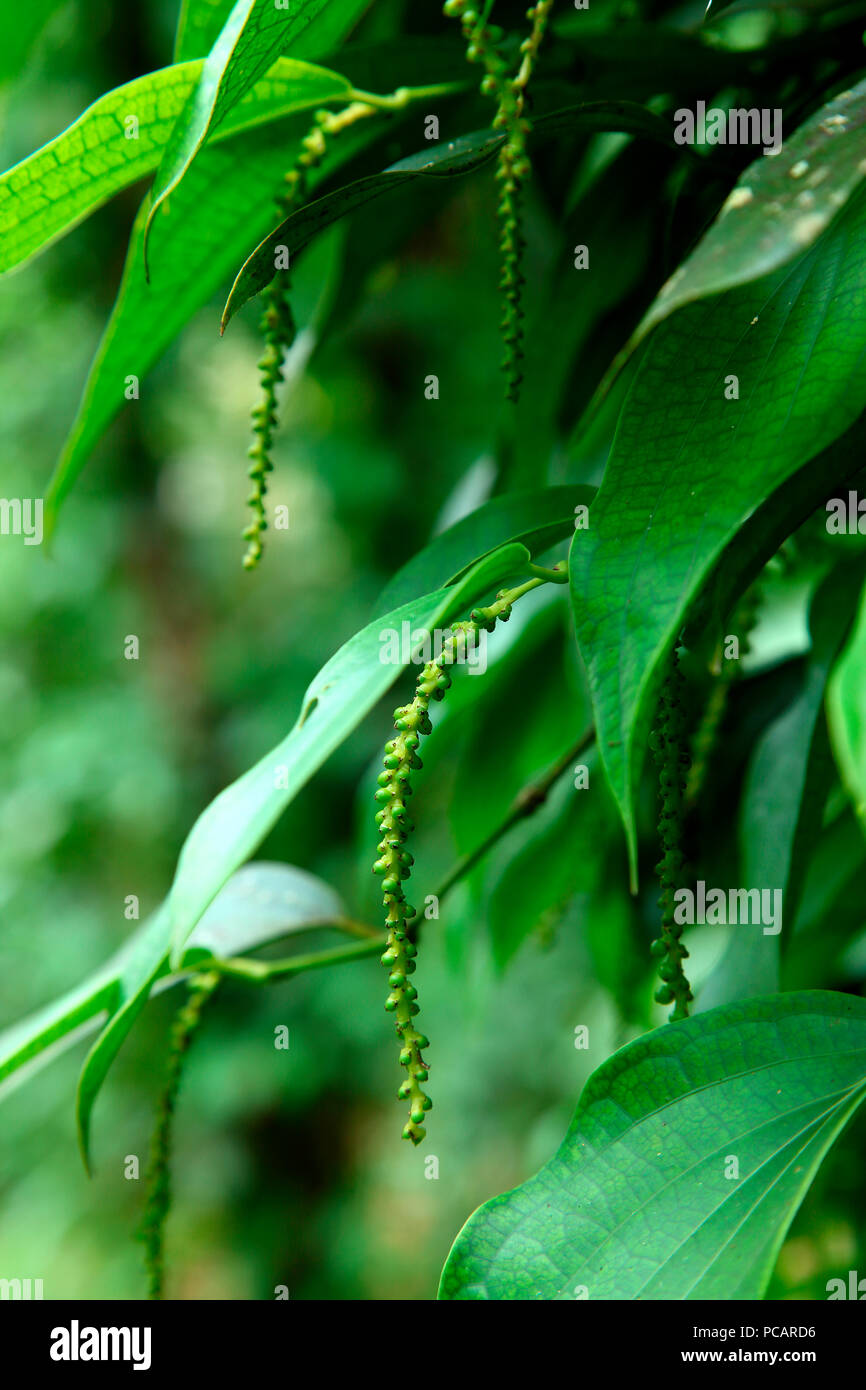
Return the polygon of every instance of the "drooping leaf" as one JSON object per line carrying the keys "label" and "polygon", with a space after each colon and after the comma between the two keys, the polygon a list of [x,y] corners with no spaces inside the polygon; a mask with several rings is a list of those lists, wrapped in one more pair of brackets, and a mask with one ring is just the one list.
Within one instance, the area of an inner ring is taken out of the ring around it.
{"label": "drooping leaf", "polygon": [[[809,991],[748,1001],[662,1027],[616,1052],[589,1079],[562,1147],[540,1172],[520,1187],[486,1203],[468,1220],[452,1249],[442,1275],[440,1297],[452,1299],[728,1300],[758,1298],[763,1294],[784,1235],[825,1154],[866,1094],[866,1001],[849,995]],[[737,1159],[739,1177],[730,1177],[730,1156]]]}
{"label": "drooping leaf", "polygon": [[185,965],[194,964],[201,970],[212,956],[225,957],[249,952],[292,933],[332,924],[337,926],[345,916],[339,896],[326,883],[292,866],[270,863],[247,864],[227,880],[201,917],[174,974],[169,973],[170,902],[163,903],[139,941],[132,942],[119,971],[109,1019],[85,1059],[77,1086],[76,1111],[80,1150],[86,1169],[90,1170],[90,1136],[93,1105],[117,1053],[158,982],[165,987],[178,982]]}
{"label": "drooping leaf", "polygon": [[319,232],[369,201],[421,176],[447,178],[466,174],[488,162],[502,145],[504,137],[493,131],[481,131],[454,139],[445,144],[400,161],[380,173],[355,181],[307,205],[294,213],[259,244],[244,263],[234,282],[222,316],[222,331],[241,307],[269,284],[275,273],[275,248],[286,245],[292,257]]}
{"label": "drooping leaf", "polygon": [[[172,131],[153,189],[151,207],[145,225],[143,252],[147,255],[149,234],[157,213],[185,175],[202,146],[228,114],[283,53],[302,58],[316,45],[315,31],[308,33],[314,21],[325,19],[326,10],[350,26],[370,0],[292,0],[291,8],[277,7],[272,0],[237,0],[204,64],[194,88]],[[329,26],[321,41],[329,46],[335,31]],[[306,32],[307,46],[301,47]]]}
{"label": "drooping leaf", "polygon": [[866,79],[826,103],[783,143],[777,156],[759,156],[742,174],[715,221],[692,253],[667,281],[634,335],[631,349],[658,323],[681,305],[757,279],[791,261],[813,244],[866,179]]}
{"label": "drooping leaf", "polygon": [[588,506],[595,494],[594,488],[576,485],[569,487],[555,487],[504,494],[494,498],[436,536],[389,581],[376,603],[374,613],[378,614],[398,607],[432,588],[453,583],[472,564],[503,544],[512,541],[522,543],[535,557],[574,531],[576,506]]}
{"label": "drooping leaf", "polygon": [[[257,133],[210,145],[172,198],[170,207],[171,235],[158,238],[150,257],[160,273],[149,286],[144,279],[141,239],[147,204],[143,206],[133,229],[118,298],[94,360],[74,422],[45,496],[46,533],[53,526],[58,508],[77,477],[95,443],[126,401],[126,379],[131,373],[141,380],[195,313],[224,281],[251,238],[263,232],[272,219],[271,200],[305,128],[303,123],[292,127],[291,137],[277,127],[267,126]],[[323,178],[375,137],[375,130],[361,129],[340,141],[318,174]]]}
{"label": "drooping leaf", "polygon": [[[88,108],[71,127],[0,177],[0,215],[5,230],[0,246],[0,274],[20,265],[68,231],[122,189],[155,170],[176,119],[201,72],[202,62],[190,61],[152,72],[109,92]],[[219,140],[329,101],[345,99],[351,89],[347,79],[326,69],[283,58],[232,111],[215,136]],[[126,119],[134,115],[138,127],[127,127]]]}
{"label": "drooping leaf", "polygon": [[409,623],[413,632],[444,626],[502,580],[526,572],[529,556],[525,547],[513,543],[491,553],[452,586],[418,598],[391,613],[378,618],[353,637],[328,661],[307,689],[296,725],[282,742],[216,798],[197,821],[183,846],[170,896],[172,923],[172,959],[177,960],[193,927],[228,876],[248,858],[298,792],[396,680],[401,666],[383,658],[383,634],[393,631],[400,635],[404,621]]}
{"label": "drooping leaf", "polygon": [[853,469],[845,448],[838,459],[829,446],[846,443],[866,402],[866,323],[862,313],[866,198],[852,203],[807,255],[761,282],[685,308],[655,329],[622,410],[603,482],[590,513],[590,529],[577,533],[571,549],[571,586],[578,641],[587,666],[603,760],[625,824],[633,871],[635,862],[634,789],[655,704],[662,662],[721,556],[742,531],[759,547],[762,538],[753,529],[763,507],[787,512],[786,483],[795,480],[794,492],[807,508],[797,520],[802,522],[816,504],[815,488],[830,487]]}
{"label": "drooping leaf", "polygon": [[781,954],[798,913],[810,848],[818,838],[832,773],[826,730],[822,715],[827,681],[831,666],[849,629],[853,613],[852,598],[863,584],[860,566],[846,566],[830,574],[815,594],[810,611],[811,651],[804,667],[802,684],[794,701],[765,729],[750,758],[740,814],[741,880],[743,887],[782,891],[782,934],[766,934],[757,927],[734,927],[726,952],[698,996],[698,1011],[779,989]]}
{"label": "drooping leaf", "polygon": [[201,969],[213,955],[224,958],[246,953],[295,933],[331,925],[340,926],[347,916],[341,900],[331,887],[312,875],[293,866],[266,862],[248,863],[229,879],[202,917],[188,943],[179,972],[170,974],[168,961],[169,927],[166,903],[127,940],[114,957],[76,988],[0,1033],[0,1097],[4,1095],[99,1027],[104,1030],[86,1060],[78,1102],[79,1127],[83,1155],[88,1162],[90,1115],[96,1095],[113,1058],[150,994],[175,986],[191,966]]}
{"label": "drooping leaf", "polygon": [[[494,130],[481,130],[442,143],[400,161],[375,174],[349,184],[291,214],[257,246],[239,270],[222,316],[223,330],[238,310],[269,283],[275,272],[275,247],[286,246],[292,255],[327,226],[361,206],[419,177],[449,178],[472,172],[491,160],[506,138]],[[671,145],[672,134],[663,120],[635,103],[598,100],[540,116],[533,124],[534,140],[574,132],[625,131]]]}
{"label": "drooping leaf", "polygon": [[239,868],[219,891],[189,937],[185,959],[192,959],[195,948],[223,958],[247,953],[298,930],[340,924],[347,914],[339,893],[321,879],[297,867],[263,861],[254,861]]}

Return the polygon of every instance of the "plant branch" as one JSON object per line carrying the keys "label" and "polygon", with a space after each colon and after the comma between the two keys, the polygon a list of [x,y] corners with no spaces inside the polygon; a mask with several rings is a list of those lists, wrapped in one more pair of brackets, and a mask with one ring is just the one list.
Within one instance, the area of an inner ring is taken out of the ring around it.
{"label": "plant branch", "polygon": [[[485,839],[480,845],[457,861],[441,884],[436,895],[440,902],[460,880],[464,878],[518,822],[533,814],[546,800],[553,786],[570,766],[575,758],[580,756],[595,740],[595,729],[591,727],[584,731],[574,744],[539,778],[527,784],[518,794],[505,818]],[[413,923],[418,924],[419,918],[417,912]]]}

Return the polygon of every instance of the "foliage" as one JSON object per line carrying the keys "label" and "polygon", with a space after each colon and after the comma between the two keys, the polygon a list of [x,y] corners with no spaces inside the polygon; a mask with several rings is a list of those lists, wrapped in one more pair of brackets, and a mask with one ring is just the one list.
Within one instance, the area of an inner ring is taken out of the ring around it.
{"label": "foliage", "polygon": [[[585,8],[448,0],[440,17],[394,0],[236,0],[153,0],[147,21],[115,20],[111,87],[86,33],[71,39],[63,6],[0,7],[0,34],[21,72],[0,70],[7,121],[0,191],[4,324],[22,323],[20,347],[3,351],[9,468],[0,559],[15,653],[0,671],[10,800],[0,874],[18,966],[3,988],[0,1083],[27,1134],[26,1097],[46,1095],[65,1117],[70,1074],[45,1066],[89,1035],[75,1106],[84,1165],[93,1170],[94,1106],[113,1166],[138,1132],[154,1042],[171,1039],[142,1219],[152,1296],[162,1296],[165,1225],[200,1199],[182,1187],[193,1146],[171,1132],[184,1055],[205,997],[215,994],[183,1095],[199,1131],[219,1127],[232,1156],[210,1183],[210,1221],[244,1223],[253,1297],[298,1283],[306,1296],[430,1296],[435,1263],[471,1208],[441,1273],[441,1298],[742,1298],[784,1292],[819,1298],[836,1259],[855,1261],[862,1101],[866,759],[863,427],[866,413],[866,91],[863,0],[790,9],[713,6],[706,16],[653,0]],[[262,1198],[304,1228],[299,1253],[271,1248],[272,1210],[254,1205],[255,1168],[231,1217],[223,1189],[260,1105],[272,1125],[292,1114],[312,1169],[330,1144],[320,1207],[300,1183]],[[409,1106],[405,1152],[391,1158],[387,1058],[374,955],[386,965]],[[34,490],[44,491],[45,548],[24,546],[7,521]],[[241,464],[258,350],[247,304],[261,295],[265,341],[250,463]],[[67,64],[81,76],[53,136],[36,115]],[[410,1195],[401,1227],[380,1238],[373,1216],[397,1173]],[[381,758],[388,692],[421,667]],[[85,359],[109,280],[120,285],[89,369]],[[179,984],[189,993],[172,1026],[158,997]],[[287,1087],[273,1039],[291,1018]],[[329,1230],[353,1225],[352,1265]],[[233,1248],[229,1226],[194,1239]],[[429,1217],[441,1166],[450,1194]],[[410,907],[402,885],[413,874],[424,906]],[[107,923],[124,902],[123,940]]]}

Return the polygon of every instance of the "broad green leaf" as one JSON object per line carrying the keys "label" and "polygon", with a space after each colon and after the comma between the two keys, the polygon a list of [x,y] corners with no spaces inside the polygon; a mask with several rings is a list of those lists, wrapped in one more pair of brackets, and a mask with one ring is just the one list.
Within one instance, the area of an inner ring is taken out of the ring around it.
{"label": "broad green leaf", "polygon": [[[506,138],[494,130],[482,130],[442,143],[397,162],[380,172],[349,184],[291,214],[257,246],[239,270],[221,319],[223,330],[242,305],[261,291],[275,275],[275,247],[286,246],[293,255],[327,226],[361,206],[421,176],[447,178],[472,172],[491,160]],[[624,131],[670,144],[673,138],[665,122],[641,106],[629,102],[603,101],[586,103],[544,115],[533,121],[533,138],[546,138],[572,132]]]}
{"label": "broad green leaf", "polygon": [[[167,215],[172,235],[161,236],[153,246],[151,260],[158,273],[150,286],[145,281],[140,242],[148,204],[144,204],[133,229],[118,298],[93,363],[74,422],[46,492],[46,531],[54,525],[58,507],[77,477],[95,443],[125,402],[126,376],[134,373],[140,382],[196,311],[205,305],[255,237],[262,234],[272,219],[271,201],[306,125],[302,121],[289,136],[278,127],[266,126],[261,131],[210,145],[173,198]],[[316,175],[323,179],[376,136],[376,129],[360,129],[354,137],[347,134]]]}
{"label": "broad green leaf", "polygon": [[[280,56],[291,50],[291,57],[303,57],[316,43],[316,31],[309,32],[315,20],[324,21],[326,9],[338,14],[348,28],[370,0],[289,0],[289,7],[277,6],[273,0],[237,0],[175,125],[154,185],[150,211],[145,226],[143,250],[147,255],[149,233],[157,213],[185,175],[205,141]],[[319,37],[329,47],[335,31],[330,26]]]}
{"label": "broad green leaf", "polygon": [[[174,62],[178,62],[207,55],[218,39],[233,7],[234,0],[182,0],[175,46]],[[343,0],[340,4],[332,0],[292,45],[293,56],[315,59],[336,49],[373,0]]]}
{"label": "broad green leaf", "polygon": [[433,538],[429,544],[402,567],[386,586],[376,603],[375,615],[398,607],[432,588],[453,583],[472,564],[503,544],[513,541],[523,544],[535,557],[574,531],[576,506],[589,506],[596,490],[585,485],[528,490],[502,495],[494,498]]}
{"label": "broad green leaf", "polygon": [[854,194],[862,187],[866,173],[866,79],[826,103],[784,142],[777,156],[759,156],[742,174],[715,221],[689,257],[668,280],[635,333],[630,350],[658,323],[681,305],[757,279],[792,260],[813,244]]}
{"label": "broad green leaf", "polygon": [[402,623],[409,622],[412,632],[445,626],[503,580],[524,573],[530,557],[525,547],[513,543],[487,556],[456,584],[410,602],[387,615],[377,618],[349,641],[326,663],[305,693],[299,718],[285,739],[213,801],[197,821],[183,846],[170,896],[172,923],[172,960],[177,960],[193,927],[229,875],[248,858],[303,786],[392,685],[402,667],[382,660],[384,632],[402,632]]}
{"label": "broad green leaf", "polygon": [[[449,1299],[734,1300],[762,1296],[786,1231],[825,1154],[866,1095],[866,1000],[842,994],[809,991],[748,1001],[662,1027],[616,1052],[589,1079],[562,1147],[540,1172],[520,1187],[485,1204],[468,1220],[452,1249],[442,1275],[440,1297]],[[739,1161],[739,1179],[728,1177],[731,1155]]]}
{"label": "broad green leaf", "polygon": [[340,898],[327,884],[301,869],[278,863],[256,862],[245,865],[226,883],[202,917],[188,943],[179,973],[169,973],[167,903],[130,937],[113,957],[76,988],[0,1033],[0,1096],[5,1095],[57,1056],[100,1027],[108,1025],[88,1061],[87,1081],[81,1092],[82,1146],[87,1153],[90,1109],[107,1068],[148,995],[177,985],[191,965],[200,968],[213,956],[225,958],[249,952],[292,934],[325,926],[340,926],[347,918]]}
{"label": "broad green leaf", "polygon": [[[759,549],[765,522],[760,509],[787,511],[786,483],[807,508],[798,523],[816,506],[815,488],[826,489],[852,470],[846,448],[866,401],[866,321],[862,312],[866,199],[859,198],[834,222],[816,246],[793,265],[756,284],[684,308],[654,331],[624,404],[602,485],[590,511],[589,530],[576,533],[570,560],[572,597],[578,641],[588,671],[602,756],[625,825],[633,874],[635,866],[634,792],[664,664],[672,644],[723,553],[744,529]],[[738,399],[725,399],[733,377],[738,380]],[[839,458],[829,447],[841,436]]]}
{"label": "broad green leaf", "polygon": [[861,825],[866,831],[866,591],[864,589],[854,630],[830,678],[827,694],[827,715],[833,755],[843,784],[851,800]]}
{"label": "broad green leaf", "polygon": [[740,882],[745,888],[778,889],[782,891],[783,933],[770,935],[751,927],[735,927],[723,957],[698,996],[699,1011],[779,989],[780,954],[796,919],[812,846],[817,842],[832,771],[822,711],[829,670],[849,629],[852,615],[852,598],[863,585],[860,567],[845,567],[832,573],[817,590],[810,609],[811,652],[804,666],[802,684],[793,702],[764,730],[752,754],[744,786],[740,817]]}
{"label": "broad green leaf", "polygon": [[[202,63],[192,61],[157,70],[111,91],[87,109],[70,128],[0,177],[0,214],[5,228],[0,246],[0,274],[20,264],[71,229],[121,189],[151,173],[157,165],[174,124],[201,71]],[[325,102],[346,99],[351,87],[346,79],[326,69],[283,58],[232,111],[214,138],[219,140]],[[126,119],[133,115],[138,123],[134,139],[127,136]]]}

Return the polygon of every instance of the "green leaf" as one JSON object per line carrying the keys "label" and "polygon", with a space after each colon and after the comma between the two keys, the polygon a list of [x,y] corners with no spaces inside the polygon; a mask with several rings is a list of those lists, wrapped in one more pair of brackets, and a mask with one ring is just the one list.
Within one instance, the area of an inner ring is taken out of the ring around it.
{"label": "green leaf", "polygon": [[175,63],[206,56],[218,38],[233,6],[234,0],[181,0],[181,5],[175,41],[174,56]]}
{"label": "green leaf", "polygon": [[[559,1153],[526,1184],[483,1205],[463,1227],[444,1267],[439,1297],[451,1299],[733,1300],[759,1298],[765,1289],[784,1235],[822,1160],[866,1093],[866,1001],[848,995],[810,991],[738,1003],[658,1029],[618,1051],[593,1074],[586,1086]],[[731,1154],[739,1161],[739,1179],[727,1176]]]}
{"label": "green leaf", "polygon": [[724,955],[698,995],[698,1011],[779,989],[781,947],[786,943],[798,912],[811,851],[820,834],[823,812],[833,774],[825,726],[821,718],[829,671],[851,625],[852,597],[862,586],[862,567],[846,565],[831,573],[816,592],[810,610],[811,651],[804,667],[802,684],[792,703],[770,724],[756,744],[748,767],[740,813],[741,877],[743,887],[782,890],[783,936],[734,928]]}
{"label": "green leaf", "polygon": [[264,861],[254,861],[243,866],[226,882],[202,916],[187,943],[186,961],[194,959],[196,950],[221,958],[245,954],[300,930],[339,925],[347,916],[340,895],[323,880],[297,867]]}
{"label": "green leaf", "polygon": [[373,613],[378,614],[400,606],[432,588],[454,583],[470,565],[509,541],[520,542],[535,557],[574,531],[576,505],[588,506],[595,494],[595,488],[583,486],[565,486],[520,491],[495,497],[438,535],[393,576],[378,599]]}
{"label": "green leaf", "polygon": [[[150,286],[145,281],[141,251],[141,240],[147,204],[142,208],[133,229],[118,298],[93,363],[74,422],[46,492],[46,534],[53,528],[58,508],[80,472],[91,449],[125,402],[126,376],[134,373],[140,382],[196,311],[206,304],[249,245],[250,239],[262,234],[272,219],[271,200],[306,126],[300,124],[289,138],[281,128],[268,125],[259,132],[209,146],[172,199],[168,217],[172,234],[159,238],[152,248],[152,264],[159,272]],[[340,142],[316,175],[325,178],[377,135],[367,128]]]}
{"label": "green leaf", "polygon": [[225,958],[247,953],[294,933],[346,922],[345,910],[339,896],[326,883],[293,866],[266,862],[247,863],[224,886],[200,920],[186,947],[180,973],[168,973],[169,922],[166,902],[142,925],[110,960],[76,988],[0,1033],[0,1095],[4,1096],[38,1070],[100,1027],[104,1029],[85,1062],[78,1102],[79,1135],[86,1166],[89,1162],[90,1115],[95,1098],[112,1060],[149,995],[177,985],[190,967],[202,968],[214,956]]}
{"label": "green leaf", "polygon": [[195,824],[182,849],[170,897],[173,960],[177,960],[190,932],[227,877],[251,854],[303,786],[394,683],[401,666],[382,661],[382,633],[387,629],[401,633],[404,621],[415,631],[444,626],[504,579],[525,572],[530,557],[524,546],[511,544],[487,556],[458,583],[413,601],[375,620],[349,640],[324,666],[307,689],[298,720],[285,739],[215,799]]}
{"label": "green leaf", "polygon": [[798,256],[812,245],[854,194],[862,187],[866,170],[866,78],[824,105],[784,142],[777,156],[760,156],[744,171],[709,231],[664,286],[635,333],[629,351],[658,323],[681,305],[765,276]]}
{"label": "green leaf", "polygon": [[[213,956],[224,958],[251,951],[291,933],[340,922],[344,916],[340,898],[324,882],[294,867],[279,864],[259,863],[247,865],[227,881],[202,916],[177,969],[193,964],[202,969]],[[157,982],[164,979],[164,987],[176,983],[181,975],[169,975],[170,903],[165,901],[140,937],[131,944],[119,971],[109,1020],[85,1058],[77,1086],[76,1110],[79,1144],[85,1168],[90,1171],[90,1136],[93,1105],[114,1059]]]}
{"label": "green leaf", "polygon": [[[223,330],[244,303],[257,294],[274,278],[275,247],[286,246],[292,256],[320,231],[365,204],[421,176],[448,178],[475,171],[491,160],[504,142],[505,136],[493,129],[473,132],[403,159],[378,173],[349,184],[291,214],[257,246],[239,270],[221,318]],[[668,127],[661,119],[637,104],[617,101],[588,102],[544,115],[533,122],[533,138],[546,137],[579,131],[626,131],[669,144],[673,141]]]}
{"label": "green leaf", "polygon": [[[327,8],[337,13],[348,28],[370,0],[291,0],[291,9],[278,8],[272,0],[237,0],[217,41],[206,58],[201,73],[174,128],[153,188],[151,207],[145,226],[143,250],[147,256],[149,233],[158,212],[186,174],[202,145],[252,87],[291,46],[293,57],[301,57],[316,45],[316,31],[306,33]],[[329,45],[335,31],[330,25],[320,40]]]}
{"label": "green leaf", "polygon": [[827,694],[827,714],[832,750],[841,780],[851,800],[861,825],[866,831],[866,692],[866,589],[861,597],[855,628],[830,678]]}
{"label": "green leaf", "polygon": [[[4,223],[4,235],[0,246],[0,274],[18,266],[72,228],[119,191],[150,173],[157,165],[174,124],[201,71],[202,62],[189,62],[158,70],[111,91],[87,109],[70,128],[0,177],[0,215]],[[348,80],[329,70],[293,60],[281,59],[232,112],[215,137],[219,141],[298,111],[314,108],[324,102],[346,99],[351,89]],[[138,119],[137,138],[127,139],[125,121],[132,114]]]}
{"label": "green leaf", "polygon": [[488,162],[504,142],[504,136],[497,132],[482,131],[459,137],[445,145],[408,157],[380,172],[344,186],[296,211],[259,244],[244,263],[237,275],[224,309],[221,324],[222,332],[241,307],[269,284],[275,273],[275,247],[286,245],[292,257],[319,232],[364,204],[420,176],[447,178],[466,174]]}
{"label": "green leaf", "polygon": [[[806,509],[797,521],[805,520],[822,491],[852,470],[848,449],[866,399],[866,321],[861,311],[866,200],[860,198],[847,209],[813,249],[792,266],[757,284],[684,308],[654,331],[625,401],[602,485],[590,512],[590,529],[577,533],[570,552],[571,588],[578,641],[587,669],[605,767],[625,825],[634,878],[635,860],[634,794],[663,665],[674,640],[721,557],[742,530],[758,550],[769,521],[760,515],[763,505],[787,514],[786,483]],[[725,400],[726,379],[738,377],[739,399]],[[847,431],[839,457],[819,454]]]}

